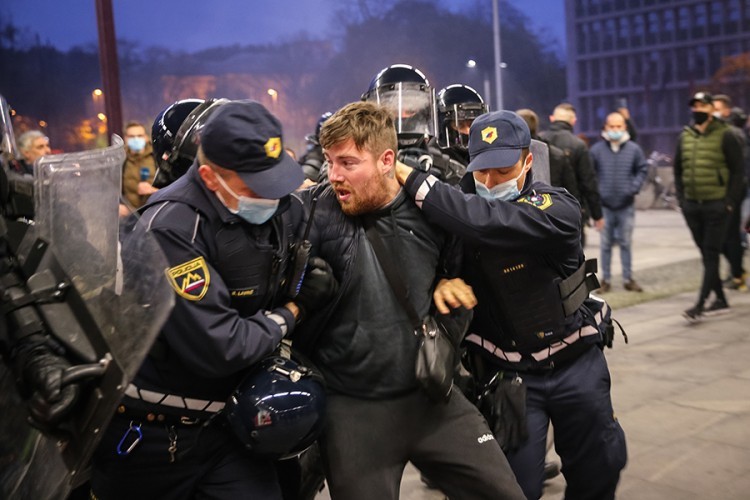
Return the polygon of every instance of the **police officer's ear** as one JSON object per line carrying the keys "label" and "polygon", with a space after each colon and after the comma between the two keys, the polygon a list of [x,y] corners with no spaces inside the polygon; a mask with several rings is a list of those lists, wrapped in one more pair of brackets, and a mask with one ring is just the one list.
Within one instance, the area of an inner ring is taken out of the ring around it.
{"label": "police officer's ear", "polygon": [[214,192],[218,191],[220,185],[216,178],[218,174],[209,165],[203,164],[198,167],[198,173],[200,177],[205,185],[209,190]]}
{"label": "police officer's ear", "polygon": [[527,173],[533,166],[533,155],[531,151],[529,151],[524,162],[524,167],[528,167],[526,169]]}

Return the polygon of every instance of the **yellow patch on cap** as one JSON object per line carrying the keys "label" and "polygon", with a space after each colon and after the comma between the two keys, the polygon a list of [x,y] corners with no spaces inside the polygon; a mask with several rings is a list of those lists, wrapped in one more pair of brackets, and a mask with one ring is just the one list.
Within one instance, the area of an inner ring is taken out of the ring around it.
{"label": "yellow patch on cap", "polygon": [[165,271],[170,284],[179,296],[192,301],[197,301],[203,298],[207,292],[210,280],[210,276],[208,266],[202,256],[197,258],[170,268]]}
{"label": "yellow patch on cap", "polygon": [[482,140],[488,144],[492,144],[498,137],[497,130],[495,127],[487,127],[481,131]]}
{"label": "yellow patch on cap", "polygon": [[280,137],[272,137],[266,142],[264,146],[267,156],[273,158],[278,158],[282,151],[282,145]]}

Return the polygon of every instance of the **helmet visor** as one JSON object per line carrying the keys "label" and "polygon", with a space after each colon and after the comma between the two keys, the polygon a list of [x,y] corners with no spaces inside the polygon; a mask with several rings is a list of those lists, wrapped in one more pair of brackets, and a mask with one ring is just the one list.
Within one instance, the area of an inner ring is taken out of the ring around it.
{"label": "helmet visor", "polygon": [[435,103],[434,96],[429,86],[420,83],[404,82],[385,85],[380,87],[366,97],[366,100],[377,102],[391,111],[398,134],[414,134],[435,136]]}

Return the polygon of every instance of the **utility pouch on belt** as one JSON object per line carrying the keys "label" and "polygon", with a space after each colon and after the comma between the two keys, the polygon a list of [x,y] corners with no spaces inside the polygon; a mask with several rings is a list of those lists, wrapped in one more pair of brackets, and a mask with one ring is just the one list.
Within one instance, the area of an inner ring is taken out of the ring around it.
{"label": "utility pouch on belt", "polygon": [[498,372],[484,387],[479,396],[477,403],[478,407],[485,417],[497,441],[505,453],[518,449],[528,438],[528,431],[526,419],[526,388],[520,376],[516,375],[510,379],[504,377],[504,372]]}

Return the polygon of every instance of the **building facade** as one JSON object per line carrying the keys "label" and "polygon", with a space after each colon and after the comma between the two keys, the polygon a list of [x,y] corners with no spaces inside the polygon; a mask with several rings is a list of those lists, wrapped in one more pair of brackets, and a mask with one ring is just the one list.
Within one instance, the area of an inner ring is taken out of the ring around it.
{"label": "building facade", "polygon": [[638,129],[638,141],[647,153],[654,150],[671,155],[680,130],[689,120],[688,98],[696,91],[703,90],[730,95],[736,105],[750,112],[750,0],[566,0],[566,14],[568,99],[576,106],[578,119],[576,130],[592,137],[598,136],[606,115],[620,106],[627,106]]}

